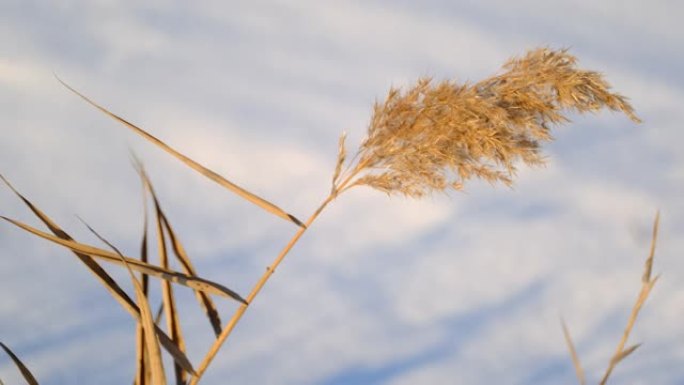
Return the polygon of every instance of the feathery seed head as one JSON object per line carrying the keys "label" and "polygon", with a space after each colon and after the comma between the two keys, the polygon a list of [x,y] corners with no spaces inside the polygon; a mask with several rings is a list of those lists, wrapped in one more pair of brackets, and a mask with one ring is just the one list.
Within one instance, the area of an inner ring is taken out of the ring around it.
{"label": "feathery seed head", "polygon": [[[624,96],[610,92],[610,86],[598,72],[576,69],[576,59],[565,50],[553,50],[542,48],[528,52],[524,57],[510,59],[503,67],[503,73],[473,84],[460,84],[448,80],[437,83],[428,78],[421,79],[412,87],[404,91],[392,88],[384,102],[375,104],[366,139],[362,143],[355,158],[356,163],[348,166],[345,180],[340,187],[344,189],[357,185],[366,185],[387,193],[399,193],[413,197],[420,197],[431,192],[462,188],[464,182],[475,177],[494,183],[512,184],[518,160],[529,165],[544,164],[540,150],[541,144],[552,139],[549,126],[568,122],[567,112],[587,113],[606,108],[625,113],[632,121],[640,122]],[[342,150],[337,160],[344,162]]]}

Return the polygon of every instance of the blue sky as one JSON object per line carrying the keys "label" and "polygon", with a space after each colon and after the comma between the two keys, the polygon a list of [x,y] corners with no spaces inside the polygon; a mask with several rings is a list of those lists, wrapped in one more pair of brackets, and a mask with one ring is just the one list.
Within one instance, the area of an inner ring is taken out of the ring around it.
{"label": "blue sky", "polygon": [[[536,169],[521,168],[514,189],[474,182],[465,191],[414,201],[359,188],[342,196],[322,214],[267,285],[205,377],[206,384],[542,384],[575,383],[558,317],[566,318],[591,382],[597,382],[613,351],[638,290],[654,212],[661,209],[662,223],[655,270],[663,274],[635,329],[632,341],[645,344],[615,371],[614,384],[681,384],[684,380],[684,259],[683,153],[684,51],[683,4],[673,1],[432,1],[244,2],[81,1],[8,1],[0,6],[0,172],[79,240],[97,244],[74,216],[78,214],[128,253],[136,253],[142,227],[140,188],[128,156],[131,148],[144,160],[168,214],[202,274],[245,294],[295,229],[197,175],[70,94],[52,76],[53,71],[81,91],[237,183],[305,218],[327,194],[341,132],[347,131],[351,148],[364,136],[373,101],[382,99],[390,86],[406,86],[422,75],[473,82],[495,73],[507,58],[538,46],[569,47],[582,67],[603,72],[616,91],[628,96],[644,123],[639,126],[614,113],[572,117],[572,124],[555,129],[556,141],[547,147],[548,166]],[[44,384],[127,384],[133,376],[133,321],[69,253],[2,223],[0,227],[0,338],[20,355]],[[197,363],[211,343],[210,330],[187,290],[179,290],[191,359]],[[38,224],[6,187],[0,190],[0,214]],[[1,358],[0,377],[7,385],[21,382],[12,363]],[[235,305],[220,300],[225,319]],[[126,274],[113,266],[109,270],[124,283]]]}

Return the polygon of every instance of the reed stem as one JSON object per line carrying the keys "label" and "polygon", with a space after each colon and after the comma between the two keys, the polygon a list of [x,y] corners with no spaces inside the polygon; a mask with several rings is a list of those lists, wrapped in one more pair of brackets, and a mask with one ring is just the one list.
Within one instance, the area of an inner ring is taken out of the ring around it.
{"label": "reed stem", "polygon": [[302,226],[298,230],[259,279],[246,299],[246,304],[241,304],[235,312],[202,361],[196,370],[197,375],[193,377],[189,385],[196,385],[214,358],[245,313],[252,302],[257,296],[266,283],[286,256],[324,209],[336,196],[336,191],[328,196]]}

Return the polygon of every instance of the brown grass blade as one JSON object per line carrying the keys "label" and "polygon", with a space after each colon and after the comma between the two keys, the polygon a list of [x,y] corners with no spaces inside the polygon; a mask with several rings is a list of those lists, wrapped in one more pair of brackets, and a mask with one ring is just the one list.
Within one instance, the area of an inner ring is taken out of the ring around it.
{"label": "brown grass blade", "polygon": [[561,321],[562,327],[566,343],[568,347],[572,360],[576,375],[580,384],[581,385],[586,385],[586,380],[585,375],[579,357],[577,353],[570,334],[565,322],[562,318]]}
{"label": "brown grass blade", "polygon": [[[146,188],[151,194],[155,207],[158,216],[169,237],[174,255],[181,264],[187,275],[194,276],[198,275],[180,240],[174,231],[169,221],[162,208],[151,181],[140,163],[138,161],[137,169],[141,177]],[[195,293],[198,301],[205,312],[213,329],[216,336],[221,334],[222,325],[217,308],[210,296],[205,293],[196,290]]]}
{"label": "brown grass blade", "polygon": [[17,356],[13,353],[11,349],[4,344],[5,343],[0,342],[0,347],[2,347],[6,353],[10,356],[15,365],[19,370],[26,381],[30,385],[38,385],[38,382],[30,371]]}
{"label": "brown grass blade", "polygon": [[62,85],[99,110],[159,147],[184,163],[191,168],[232,192],[267,211],[282,218],[292,222],[299,226],[303,226],[302,222],[294,216],[286,212],[272,203],[254,194],[231,182],[219,174],[209,169],[177,151],[162,141],[141,128],[129,122],[96,103],[84,95],[79,92],[56,76],[57,79]]}
{"label": "brown grass blade", "polygon": [[[137,366],[136,377],[134,383],[138,385],[144,385],[149,382],[151,374],[148,366],[146,365],[149,360],[147,353],[147,349],[145,333],[146,333],[141,321],[136,323],[136,362]],[[123,255],[119,249],[101,235],[92,227],[81,218],[77,218],[86,226],[88,230],[117,254],[121,257]],[[147,299],[147,293],[143,285],[141,284],[143,294]],[[142,277],[146,277],[148,276],[142,273]],[[174,365],[179,365],[176,361]],[[184,348],[180,350],[184,352]]]}
{"label": "brown grass blade", "polygon": [[[185,343],[180,324],[179,315],[172,287],[170,282],[166,280],[161,282],[162,296],[162,301],[165,312],[168,330],[172,339],[176,344],[180,350],[185,351]],[[158,208],[157,207],[156,217],[158,248],[160,259],[160,264],[162,268],[169,269],[169,263],[163,224]],[[175,363],[174,370],[177,385],[184,385],[187,378],[186,374],[180,366]]]}
{"label": "brown grass blade", "polygon": [[[184,271],[191,276],[198,276],[182,244],[174,232],[171,225],[163,214],[163,211],[161,214],[162,221],[169,236],[174,254],[183,267]],[[222,324],[217,307],[212,299],[208,294],[198,290],[195,290],[195,295],[206,315],[216,336],[220,335],[222,328]]]}
{"label": "brown grass blade", "polygon": [[[147,349],[145,343],[145,333],[139,322],[136,326],[136,372],[135,385],[148,385],[150,378],[149,369],[147,363]],[[142,189],[143,215],[143,234],[141,239],[140,254],[140,260],[145,263],[148,262],[148,243],[147,238],[148,216],[147,198],[145,188]],[[147,297],[149,288],[149,277],[145,274],[141,274],[141,283],[143,292]],[[157,319],[155,317],[155,325],[158,325]]]}
{"label": "brown grass blade", "polygon": [[[164,269],[158,266],[145,263],[129,257],[125,257],[127,264],[134,270],[162,279],[171,281],[194,289],[235,299],[239,302],[244,303],[246,301],[236,293],[222,285],[214,282],[197,277],[192,277],[176,271]],[[109,262],[121,265],[122,264],[118,256],[114,253],[88,245],[56,237],[36,229],[28,225],[4,216],[0,216],[0,218],[26,231],[57,244],[61,245],[77,252],[102,259]]]}
{"label": "brown grass blade", "polygon": [[659,212],[657,212],[654,220],[652,236],[649,255],[645,263],[644,272],[642,276],[642,286],[638,298],[633,306],[621,339],[619,342],[615,352],[611,359],[602,379],[599,385],[605,385],[616,366],[620,362],[638,348],[640,344],[634,345],[628,348],[624,348],[635,324],[639,314],[649,295],[659,277],[652,277],[652,269],[660,219]]}
{"label": "brown grass blade", "polygon": [[136,369],[134,383],[136,385],[148,385],[150,375],[147,364],[147,349],[145,343],[145,332],[141,324],[137,322],[136,327]]}
{"label": "brown grass blade", "polygon": [[[104,286],[121,305],[125,309],[139,322],[141,316],[140,311],[137,305],[128,295],[98,263],[88,255],[72,250],[79,260],[85,264]],[[8,180],[0,174],[0,178],[29,208],[56,236],[65,241],[74,241],[72,237],[63,230],[51,219],[35,205],[15,189]],[[194,374],[194,368],[184,353],[179,350],[171,340],[161,329],[157,328],[156,332],[163,346],[174,358],[178,362],[189,372]]]}
{"label": "brown grass blade", "polygon": [[146,347],[150,365],[151,383],[155,385],[165,385],[166,381],[161,354],[160,345],[159,341],[156,336],[155,330],[156,328],[147,298],[143,291],[142,285],[138,280],[125,257],[121,254],[117,254],[123,264],[129,273],[135,290],[139,308],[140,308],[141,318],[139,322],[144,332]]}

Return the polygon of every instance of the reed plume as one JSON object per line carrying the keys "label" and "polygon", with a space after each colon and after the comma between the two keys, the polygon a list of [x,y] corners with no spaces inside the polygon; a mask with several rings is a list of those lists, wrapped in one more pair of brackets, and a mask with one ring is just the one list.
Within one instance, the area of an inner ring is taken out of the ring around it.
{"label": "reed plume", "polygon": [[362,143],[355,159],[357,163],[348,170],[345,189],[356,185],[366,185],[390,194],[395,193],[416,197],[450,188],[461,190],[465,181],[475,177],[494,183],[512,184],[519,160],[528,165],[538,165],[545,162],[540,150],[542,143],[552,140],[551,126],[569,122],[567,112],[593,112],[605,108],[625,113],[632,121],[640,122],[632,107],[623,96],[610,92],[610,87],[599,72],[577,69],[576,58],[564,50],[541,48],[529,52],[522,57],[509,60],[503,67],[502,73],[473,84],[461,84],[448,80],[435,83],[429,78],[420,79],[415,85],[404,91],[392,87],[384,102],[375,104],[366,139]]}

